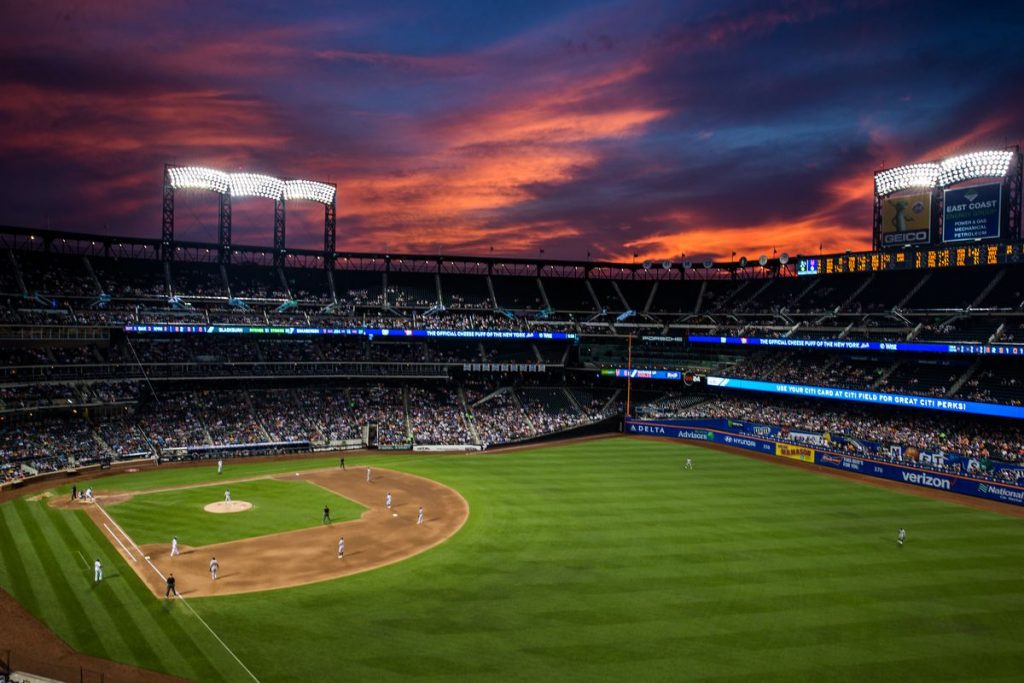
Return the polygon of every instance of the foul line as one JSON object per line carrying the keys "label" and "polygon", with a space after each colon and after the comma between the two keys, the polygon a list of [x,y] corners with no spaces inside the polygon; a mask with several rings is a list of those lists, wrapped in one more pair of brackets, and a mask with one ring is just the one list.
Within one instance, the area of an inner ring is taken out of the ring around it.
{"label": "foul line", "polygon": [[89,565],[88,561],[84,558],[84,556],[80,551],[76,550],[77,554],[79,554],[80,557],[88,570],[89,569]]}
{"label": "foul line", "polygon": [[103,525],[114,539],[128,555],[132,559],[133,563],[138,561],[132,553],[124,544],[121,540],[105,522]]}
{"label": "foul line", "polygon": [[[192,613],[205,627],[224,648],[228,653],[256,683],[260,683],[259,679],[253,673],[239,658],[199,614],[195,611],[184,597],[175,591],[175,596],[181,600]],[[124,536],[130,544],[134,546],[153,570],[162,580],[166,582],[166,578],[162,573],[143,552],[140,547],[136,544],[112,518],[105,510],[102,506],[96,503],[95,506]]]}

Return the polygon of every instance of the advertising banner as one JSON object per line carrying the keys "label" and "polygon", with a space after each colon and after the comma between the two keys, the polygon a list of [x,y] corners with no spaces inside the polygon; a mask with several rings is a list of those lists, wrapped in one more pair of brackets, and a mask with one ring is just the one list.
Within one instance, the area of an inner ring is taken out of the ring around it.
{"label": "advertising banner", "polygon": [[773,338],[696,335],[689,335],[687,339],[690,343],[699,344],[758,346],[820,350],[837,350],[930,353],[976,355],[1024,356],[1024,344],[987,344],[975,343],[947,344],[920,342],[894,342],[863,340],[827,339]]}
{"label": "advertising banner", "polygon": [[927,243],[931,241],[931,192],[891,196],[882,198],[880,235],[882,247],[888,247]]}
{"label": "advertising banner", "polygon": [[944,191],[943,242],[955,242],[998,239],[1001,233],[1001,207],[1002,183],[994,183]]}
{"label": "advertising banner", "polygon": [[[1024,487],[1013,484],[987,481],[969,476],[919,468],[913,459],[903,463],[883,462],[859,455],[815,450],[805,446],[782,443],[772,439],[733,433],[732,430],[743,431],[752,425],[721,419],[717,429],[703,427],[712,420],[700,420],[702,427],[695,427],[687,420],[672,420],[646,421],[626,419],[624,431],[629,434],[659,436],[726,445],[765,454],[781,456],[823,466],[923,487],[978,497],[1024,506]],[[837,447],[855,443],[863,448],[879,452],[885,449],[879,444],[834,436],[826,438],[821,434],[823,441]],[[991,470],[997,472],[1003,469],[1021,469],[1004,464]],[[945,454],[946,458],[967,459],[956,454]]]}

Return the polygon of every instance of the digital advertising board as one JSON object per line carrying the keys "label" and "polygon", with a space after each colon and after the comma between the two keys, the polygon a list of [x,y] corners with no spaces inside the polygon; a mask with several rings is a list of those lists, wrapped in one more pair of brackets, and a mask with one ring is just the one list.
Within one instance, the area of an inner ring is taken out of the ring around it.
{"label": "digital advertising board", "polygon": [[889,247],[929,243],[931,239],[931,230],[932,196],[930,192],[916,192],[918,193],[894,195],[881,199],[881,214],[880,239],[882,247]]}
{"label": "digital advertising board", "polygon": [[1002,183],[988,184],[945,190],[944,194],[942,242],[957,242],[998,239],[1001,235]]}

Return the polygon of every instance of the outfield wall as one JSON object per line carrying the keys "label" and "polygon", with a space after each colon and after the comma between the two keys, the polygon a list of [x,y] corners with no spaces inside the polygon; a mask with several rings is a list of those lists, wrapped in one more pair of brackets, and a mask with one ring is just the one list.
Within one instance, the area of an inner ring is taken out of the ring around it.
{"label": "outfield wall", "polygon": [[[808,439],[803,443],[782,442],[776,438],[781,431],[778,427],[723,419],[659,420],[643,420],[625,419],[624,430],[626,434],[659,436],[697,442],[712,443],[778,457],[793,459],[826,467],[923,487],[967,495],[1024,507],[1024,487],[900,463],[886,462],[855,453],[841,453],[827,449],[826,443],[838,443],[831,438],[818,434],[818,442]],[[797,432],[808,437],[815,433]],[[1001,469],[1019,469],[1004,465]]]}

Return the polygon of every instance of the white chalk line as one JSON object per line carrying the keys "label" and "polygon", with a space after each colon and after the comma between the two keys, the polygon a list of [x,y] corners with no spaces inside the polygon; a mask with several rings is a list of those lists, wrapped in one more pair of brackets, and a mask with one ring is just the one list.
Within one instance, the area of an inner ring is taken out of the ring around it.
{"label": "white chalk line", "polygon": [[90,567],[88,562],[84,557],[84,556],[81,552],[81,551],[76,550],[76,553],[79,554],[79,555],[87,569],[87,571]]}
{"label": "white chalk line", "polygon": [[134,555],[124,544],[114,531],[105,523],[103,525],[114,539],[128,555],[132,559],[133,563],[138,561]]}
{"label": "white chalk line", "polygon": [[[175,596],[181,600],[182,602],[224,648],[228,653],[256,683],[261,683],[255,675],[196,611],[191,606],[185,598],[175,591]],[[136,548],[139,553],[146,561],[156,574],[166,583],[166,578],[162,573],[143,552],[139,546],[124,531],[112,518],[105,510],[102,506],[97,503],[96,508],[100,510],[103,514],[124,536],[127,541]]]}

